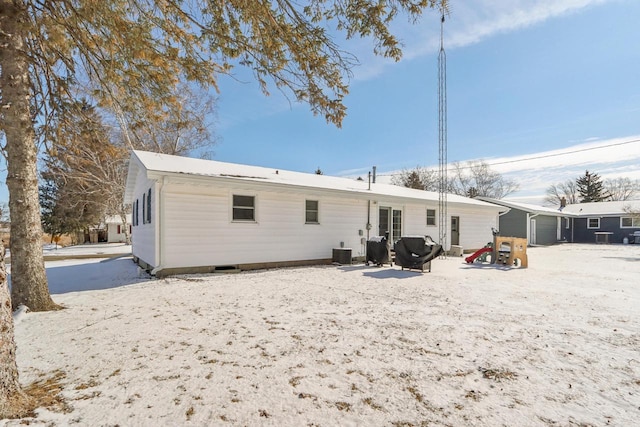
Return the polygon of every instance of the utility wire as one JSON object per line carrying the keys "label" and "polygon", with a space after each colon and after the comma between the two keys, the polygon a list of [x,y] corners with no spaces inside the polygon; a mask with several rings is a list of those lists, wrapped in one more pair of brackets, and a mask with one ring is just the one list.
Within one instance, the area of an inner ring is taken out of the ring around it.
{"label": "utility wire", "polygon": [[[527,157],[519,159],[508,160],[500,162],[485,162],[489,166],[501,165],[506,164],[517,163],[531,160],[535,160],[573,154],[607,148],[626,145],[628,144],[640,142],[640,138],[632,140],[604,145],[573,150],[560,153],[556,153],[550,154]],[[394,176],[401,173],[391,173],[389,174],[378,174],[378,176]],[[460,169],[467,169],[472,166],[461,166]]]}
{"label": "utility wire", "polygon": [[617,143],[610,144],[596,147],[591,147],[580,149],[559,153],[535,156],[521,159],[510,160],[501,162],[488,163],[489,166],[522,162],[524,161],[541,159],[560,156],[569,154],[573,154],[581,152],[591,151],[603,148],[607,148],[611,147],[624,145],[637,142],[640,142],[640,139],[633,140]]}

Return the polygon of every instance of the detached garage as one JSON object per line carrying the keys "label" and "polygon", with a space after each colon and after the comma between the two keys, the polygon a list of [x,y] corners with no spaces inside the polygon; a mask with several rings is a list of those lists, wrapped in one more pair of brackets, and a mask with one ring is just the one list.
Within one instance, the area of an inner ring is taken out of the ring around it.
{"label": "detached garage", "polygon": [[493,204],[501,205],[509,209],[508,212],[503,213],[499,219],[499,230],[501,235],[523,238],[527,239],[528,245],[549,245],[568,240],[570,236],[566,227],[568,217],[572,216],[565,213],[559,209],[545,207],[529,204],[514,202],[507,200],[502,200],[480,197],[480,199]]}
{"label": "detached garage", "polygon": [[[330,262],[333,248],[351,248],[353,257],[365,257],[367,238],[388,232],[394,242],[404,235],[423,235],[438,236],[438,193],[358,180],[145,152],[133,151],[130,160],[124,202],[132,206],[132,252],[135,260],[144,268],[159,276],[190,272],[209,272],[225,269],[249,269]],[[491,229],[497,227],[497,217],[505,208],[491,203],[448,194],[448,235],[457,240],[453,243],[468,249],[478,249],[492,238]],[[445,242],[445,248],[449,249],[451,242]]]}

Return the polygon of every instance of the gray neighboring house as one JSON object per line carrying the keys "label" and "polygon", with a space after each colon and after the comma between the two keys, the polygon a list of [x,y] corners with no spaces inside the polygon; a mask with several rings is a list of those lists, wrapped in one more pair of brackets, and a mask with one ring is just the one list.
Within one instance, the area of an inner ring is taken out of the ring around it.
{"label": "gray neighboring house", "polygon": [[567,222],[567,213],[558,209],[522,203],[513,202],[508,200],[500,200],[484,197],[478,197],[478,199],[494,204],[500,205],[509,208],[507,212],[500,214],[498,221],[500,235],[513,237],[526,238],[529,245],[549,245],[569,240],[569,232],[565,226]]}
{"label": "gray neighboring house", "polygon": [[[633,200],[629,201],[620,201],[589,203],[571,204],[562,208],[562,213],[570,217],[566,221],[564,227],[568,242],[585,243],[623,243],[625,237],[630,244],[636,242],[636,235],[640,235],[640,200]],[[637,212],[634,216],[630,211]]]}

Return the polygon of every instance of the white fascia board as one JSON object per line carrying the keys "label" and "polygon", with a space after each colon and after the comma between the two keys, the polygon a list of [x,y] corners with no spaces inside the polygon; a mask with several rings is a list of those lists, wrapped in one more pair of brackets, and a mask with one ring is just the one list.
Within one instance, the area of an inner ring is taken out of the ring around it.
{"label": "white fascia board", "polygon": [[[204,186],[219,184],[227,188],[265,189],[277,192],[290,192],[339,197],[356,198],[362,200],[390,201],[400,204],[407,203],[414,204],[437,205],[439,200],[433,200],[378,193],[372,190],[346,189],[331,189],[309,186],[287,183],[281,183],[256,179],[246,179],[234,177],[218,176],[206,176],[160,171],[147,171],[147,178],[151,180],[160,180],[166,177],[165,184],[192,184]],[[502,206],[486,202],[478,204],[459,202],[448,202],[448,205],[471,211],[481,211],[500,212],[506,209]]]}

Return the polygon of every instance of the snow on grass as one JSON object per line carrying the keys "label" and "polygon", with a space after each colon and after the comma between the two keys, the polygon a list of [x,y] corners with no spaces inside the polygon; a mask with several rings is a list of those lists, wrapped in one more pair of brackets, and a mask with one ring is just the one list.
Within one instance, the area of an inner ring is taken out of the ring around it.
{"label": "snow on grass", "polygon": [[[640,245],[569,245],[529,248],[529,269],[464,264],[462,258],[434,259],[432,273],[358,265],[283,269],[227,275],[184,276],[161,280],[141,278],[130,259],[47,263],[52,289],[62,289],[53,299],[68,308],[57,312],[27,313],[16,327],[21,382],[27,384],[55,374],[63,387],[67,410],[41,409],[31,423],[97,425],[267,425],[279,426],[384,425],[397,426],[462,425],[635,425],[640,416]],[[20,419],[4,423],[19,426]]]}

